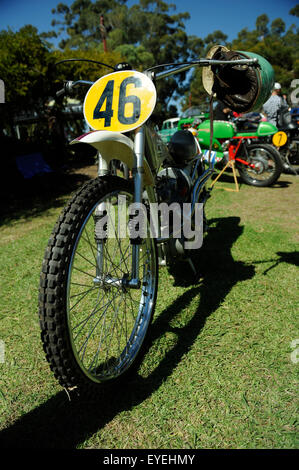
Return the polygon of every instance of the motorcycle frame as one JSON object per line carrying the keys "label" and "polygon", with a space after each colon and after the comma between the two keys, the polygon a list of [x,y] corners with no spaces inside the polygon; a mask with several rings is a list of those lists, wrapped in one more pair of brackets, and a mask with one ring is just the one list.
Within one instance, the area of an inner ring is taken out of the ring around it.
{"label": "motorcycle frame", "polygon": [[[155,177],[158,172],[160,165],[154,169],[156,174],[153,177],[154,184],[144,184],[144,163],[148,163],[149,160],[154,161],[155,155],[149,154],[145,155],[146,138],[149,138],[145,130],[146,124],[145,123],[135,131],[134,148],[134,164],[132,169],[134,189],[134,205],[142,204],[144,190],[146,191],[149,202],[154,203],[158,202],[154,188],[155,184]],[[214,168],[212,165],[207,169],[195,180],[195,169],[201,159],[201,155],[197,155],[193,160],[194,168],[192,182],[192,190],[191,210],[190,217],[192,217],[196,203],[205,185],[214,172]],[[140,256],[139,244],[132,242],[132,270],[130,279],[126,281],[126,286],[130,288],[139,288],[140,282],[138,277],[139,269],[139,254]],[[156,241],[158,245],[168,242],[174,236],[171,233],[168,238],[161,237],[160,223],[158,214],[154,214],[155,216],[153,221],[154,227],[154,231],[157,236]],[[99,154],[99,168],[103,168],[103,160]],[[148,145],[148,152],[152,148]]]}
{"label": "motorcycle frame", "polygon": [[[135,130],[135,137],[133,147],[131,139],[118,132],[104,131],[92,131],[85,134],[72,141],[71,144],[82,143],[88,143],[97,149],[98,153],[98,175],[103,176],[109,174],[109,164],[111,160],[118,160],[127,165],[131,169],[133,174],[134,194],[134,203],[138,205],[142,203],[143,192],[146,190],[149,202],[157,202],[155,190],[155,177],[159,169],[156,167],[152,169],[149,164],[149,161],[156,161],[155,155],[145,155],[146,139],[148,136],[145,130],[147,124],[145,123]],[[207,66],[220,64],[247,65],[257,64],[257,59],[244,59],[228,61],[205,59],[200,59],[156,74],[154,71],[143,72],[153,81],[165,78],[169,76],[190,70],[193,66]],[[191,217],[194,210],[196,201],[198,200],[203,188],[214,172],[214,165],[210,162],[208,168],[195,181],[193,177],[191,212]],[[139,269],[139,244],[132,243],[132,268],[131,277],[126,282],[126,286],[130,288],[139,288],[140,282],[138,277]],[[154,222],[155,233],[158,234],[157,243],[160,244],[167,242],[173,235],[172,233],[167,239],[161,237],[159,220],[155,217]],[[69,88],[74,88],[81,84],[89,86],[93,85],[93,82],[80,80],[75,82],[70,82]],[[195,167],[200,159],[201,155],[194,159]],[[114,147],[109,150],[109,142]],[[146,147],[152,149],[151,144]],[[163,162],[159,161],[159,168]]]}
{"label": "motorcycle frame", "polygon": [[235,136],[231,139],[234,140],[239,140],[239,141],[236,146],[231,141],[228,149],[229,153],[229,160],[231,161],[233,160],[242,164],[250,167],[253,168],[256,166],[238,157],[237,156],[239,150],[243,142],[243,140],[250,139],[256,139],[259,137],[255,136]]}

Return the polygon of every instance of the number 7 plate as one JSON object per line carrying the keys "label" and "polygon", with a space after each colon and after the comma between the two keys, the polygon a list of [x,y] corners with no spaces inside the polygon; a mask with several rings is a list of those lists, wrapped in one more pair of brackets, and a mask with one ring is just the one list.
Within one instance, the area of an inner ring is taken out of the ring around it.
{"label": "number 7 plate", "polygon": [[151,79],[142,73],[135,71],[122,71],[109,74],[97,80],[90,88],[85,98],[83,108],[84,116],[87,123],[93,130],[105,130],[117,132],[128,132],[140,126],[149,118],[153,111],[156,103],[156,89]]}
{"label": "number 7 plate", "polygon": [[280,147],[286,144],[288,138],[286,133],[282,131],[279,131],[275,133],[272,138],[272,142],[276,147]]}

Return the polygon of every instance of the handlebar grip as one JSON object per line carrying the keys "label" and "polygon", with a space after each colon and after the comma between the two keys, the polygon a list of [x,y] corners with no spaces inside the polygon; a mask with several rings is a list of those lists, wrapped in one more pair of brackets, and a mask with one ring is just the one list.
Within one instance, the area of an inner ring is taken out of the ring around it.
{"label": "handlebar grip", "polygon": [[58,97],[64,94],[65,94],[65,89],[64,88],[56,92],[56,97]]}
{"label": "handlebar grip", "polygon": [[73,81],[66,81],[62,89],[56,92],[56,96],[58,97],[64,94],[71,94],[71,93],[73,89]]}

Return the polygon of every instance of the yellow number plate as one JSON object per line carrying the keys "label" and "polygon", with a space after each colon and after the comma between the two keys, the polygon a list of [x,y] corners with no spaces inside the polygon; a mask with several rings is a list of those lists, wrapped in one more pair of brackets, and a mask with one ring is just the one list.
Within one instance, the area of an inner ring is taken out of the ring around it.
{"label": "yellow number plate", "polygon": [[281,131],[280,131],[276,133],[275,133],[272,138],[272,141],[275,146],[280,147],[284,145],[287,141],[287,135],[285,132]]}
{"label": "yellow number plate", "polygon": [[125,132],[133,130],[143,124],[153,112],[156,102],[156,90],[154,85],[150,78],[140,72],[132,71],[121,71],[112,73],[105,76],[96,81],[89,90],[85,98],[83,108],[85,120],[90,127],[95,130],[106,130],[118,132]]}

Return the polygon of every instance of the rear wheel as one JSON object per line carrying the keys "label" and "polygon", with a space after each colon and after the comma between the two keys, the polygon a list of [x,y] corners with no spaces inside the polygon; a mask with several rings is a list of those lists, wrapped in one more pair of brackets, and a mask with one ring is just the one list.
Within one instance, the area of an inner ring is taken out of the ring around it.
{"label": "rear wheel", "polygon": [[247,160],[248,166],[239,162],[237,165],[241,179],[247,184],[259,187],[265,187],[271,185],[277,181],[282,171],[282,164],[280,156],[277,150],[272,145],[264,144],[254,144],[246,146],[247,156],[242,155],[242,159]]}
{"label": "rear wheel", "polygon": [[[63,211],[54,229],[46,251],[41,273],[39,310],[42,340],[47,359],[56,377],[62,386],[68,389],[76,388],[78,392],[96,391],[103,383],[119,380],[124,377],[138,365],[145,349],[145,341],[155,308],[158,282],[157,251],[154,237],[150,237],[148,224],[147,235],[139,245],[140,263],[139,273],[140,285],[133,289],[128,284],[132,266],[132,245],[127,227],[129,220],[128,211],[117,211],[119,200],[128,204],[133,201],[132,187],[127,180],[113,176],[107,176],[90,181],[78,192]],[[103,222],[103,214],[106,215],[106,226]],[[123,224],[120,234],[120,216]]]}

